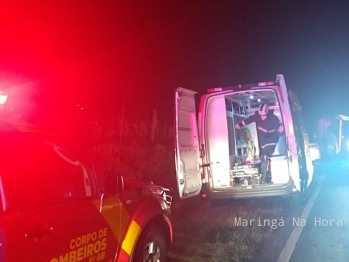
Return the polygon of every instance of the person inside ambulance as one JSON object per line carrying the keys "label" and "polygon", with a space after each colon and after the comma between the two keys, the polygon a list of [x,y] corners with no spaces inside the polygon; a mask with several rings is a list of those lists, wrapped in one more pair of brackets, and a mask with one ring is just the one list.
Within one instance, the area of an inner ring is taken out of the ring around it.
{"label": "person inside ambulance", "polygon": [[279,140],[279,136],[284,132],[284,128],[278,117],[274,114],[272,110],[269,110],[269,106],[266,104],[261,104],[258,111],[257,111],[252,115],[240,122],[235,125],[235,128],[238,129],[255,121],[257,127],[257,131],[260,150],[261,164],[261,183],[267,183],[268,178],[268,174],[270,163],[270,157],[274,152]]}

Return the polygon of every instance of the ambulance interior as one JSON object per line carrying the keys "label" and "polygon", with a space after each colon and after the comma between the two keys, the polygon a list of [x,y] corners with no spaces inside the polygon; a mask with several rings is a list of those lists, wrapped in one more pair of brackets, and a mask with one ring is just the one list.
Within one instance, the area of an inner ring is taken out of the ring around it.
{"label": "ambulance interior", "polygon": [[288,173],[288,164],[285,156],[287,152],[285,136],[280,136],[279,141],[273,154],[270,168],[271,172],[271,183],[265,184],[260,184],[260,166],[261,162],[259,154],[260,152],[256,124],[252,123],[243,127],[238,130],[234,128],[235,124],[245,119],[257,111],[260,104],[265,103],[269,105],[269,109],[282,121],[278,100],[275,91],[271,89],[263,90],[244,92],[211,97],[208,103],[206,130],[208,147],[208,155],[211,165],[211,179],[210,183],[213,188],[246,188],[272,186],[288,183],[290,179]]}

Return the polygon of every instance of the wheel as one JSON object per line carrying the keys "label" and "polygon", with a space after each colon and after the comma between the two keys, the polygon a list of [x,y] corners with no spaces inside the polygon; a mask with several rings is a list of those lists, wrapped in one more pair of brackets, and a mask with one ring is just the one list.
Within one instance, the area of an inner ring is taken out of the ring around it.
{"label": "wheel", "polygon": [[165,262],[167,254],[167,245],[165,235],[159,226],[153,225],[145,229],[145,230],[141,235],[138,241],[136,248],[134,257],[133,262]]}

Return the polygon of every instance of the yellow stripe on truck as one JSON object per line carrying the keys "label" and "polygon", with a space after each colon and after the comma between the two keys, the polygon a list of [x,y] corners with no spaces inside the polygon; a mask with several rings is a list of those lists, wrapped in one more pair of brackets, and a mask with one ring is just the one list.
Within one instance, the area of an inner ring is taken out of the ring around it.
{"label": "yellow stripe on truck", "polygon": [[133,220],[129,228],[125,238],[122,244],[122,249],[129,255],[130,255],[132,251],[137,238],[141,230],[141,228],[137,223],[137,222]]}
{"label": "yellow stripe on truck", "polygon": [[[118,243],[122,243],[122,238],[127,228],[130,217],[126,209],[123,205],[121,201],[118,197],[112,198],[105,198],[104,201],[101,215],[102,215],[106,222],[109,226],[118,242]],[[99,211],[100,207],[100,200],[95,200],[97,201],[92,201],[92,202]]]}

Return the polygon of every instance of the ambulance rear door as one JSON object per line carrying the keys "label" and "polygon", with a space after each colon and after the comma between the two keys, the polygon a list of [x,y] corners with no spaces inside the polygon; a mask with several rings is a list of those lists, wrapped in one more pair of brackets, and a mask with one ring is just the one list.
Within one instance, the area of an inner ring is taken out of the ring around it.
{"label": "ambulance rear door", "polygon": [[199,140],[195,100],[195,94],[198,92],[182,88],[177,88],[175,91],[175,155],[176,173],[179,197],[183,199],[198,195],[200,192],[202,187]]}
{"label": "ambulance rear door", "polygon": [[[277,74],[276,81],[269,86],[268,82],[258,84],[258,87],[254,87],[251,89],[267,88],[271,88],[277,93],[282,117],[282,121],[284,125],[286,138],[287,154],[285,158],[287,161],[288,170],[291,177],[297,190],[300,191],[300,178],[298,158],[298,154],[296,140],[294,129],[289,101],[287,88],[283,74]],[[278,156],[278,159],[274,159],[275,168],[279,170],[282,169],[285,161]],[[275,160],[279,160],[277,166]]]}
{"label": "ambulance rear door", "polygon": [[284,125],[286,137],[287,151],[287,156],[289,169],[289,173],[292,179],[297,190],[301,191],[300,177],[298,157],[297,141],[295,133],[294,124],[292,118],[292,116],[287,87],[284,76],[281,74],[277,74],[275,83],[276,82],[277,86],[276,87],[280,102],[280,106]]}

